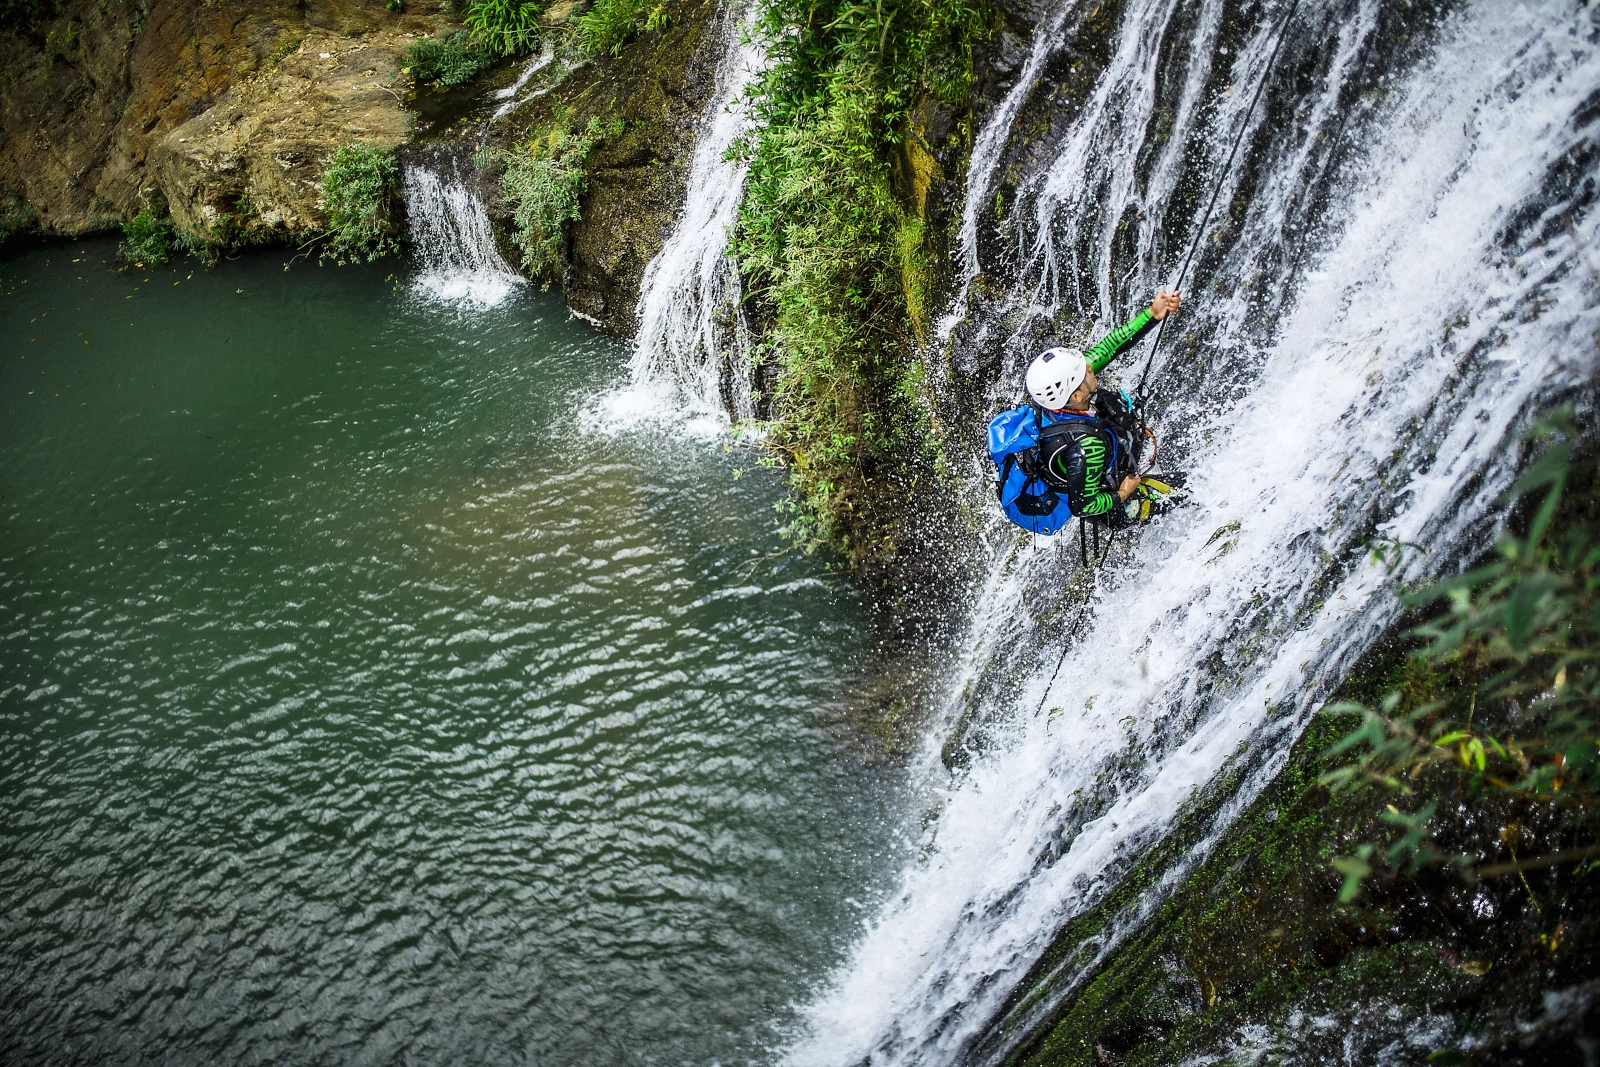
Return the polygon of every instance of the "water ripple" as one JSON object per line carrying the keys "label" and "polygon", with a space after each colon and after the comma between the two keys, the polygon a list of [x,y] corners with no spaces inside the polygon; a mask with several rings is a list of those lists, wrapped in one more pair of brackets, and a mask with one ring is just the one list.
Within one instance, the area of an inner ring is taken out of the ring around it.
{"label": "water ripple", "polygon": [[[248,259],[175,288],[111,356],[90,364],[66,342],[28,353],[30,365],[73,369],[105,397],[89,423],[63,409],[19,408],[0,434],[0,816],[0,1057],[7,1062],[532,1062],[559,1064],[759,1062],[781,1036],[792,1005],[840,958],[875,879],[899,866],[903,804],[893,774],[840,760],[818,715],[861,659],[863,614],[849,590],[825,584],[816,561],[752,562],[774,551],[775,479],[729,476],[738,458],[650,431],[574,436],[571,412],[587,383],[619,370],[626,355],[533,293],[511,298],[491,315],[435,318],[362,270],[291,273]],[[0,337],[65,299],[44,250],[8,262],[33,282],[0,308]],[[125,309],[122,276],[107,272],[80,314],[114,324]],[[0,391],[19,380],[6,361]]]}

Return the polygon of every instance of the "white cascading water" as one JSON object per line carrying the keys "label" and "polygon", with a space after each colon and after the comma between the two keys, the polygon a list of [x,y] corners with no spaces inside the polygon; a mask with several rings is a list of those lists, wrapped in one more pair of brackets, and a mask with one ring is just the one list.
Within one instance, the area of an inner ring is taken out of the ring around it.
{"label": "white cascading water", "polygon": [[556,35],[550,34],[545,37],[539,53],[527,63],[512,84],[495,92],[493,98],[505,101],[492,114],[491,121],[498,121],[526,102],[543,94],[547,89],[536,90],[524,97],[517,96],[525,85],[536,75],[551,65],[556,60]]}
{"label": "white cascading water", "polygon": [[[1519,433],[1537,407],[1594,377],[1600,300],[1592,259],[1600,229],[1582,181],[1567,173],[1600,136],[1600,33],[1592,6],[1575,0],[1467,1],[1439,25],[1431,50],[1360,106],[1360,57],[1376,38],[1377,0],[1302,0],[1292,34],[1334,42],[1289,127],[1245,112],[1287,4],[1272,5],[1235,55],[1212,60],[1221,0],[1182,24],[1194,38],[1169,138],[1154,160],[1135,161],[1156,104],[1152,58],[1180,5],[1173,0],[1133,0],[1125,6],[1115,52],[1093,95],[1053,156],[1024,181],[1011,219],[1021,280],[1004,319],[989,318],[971,337],[1065,307],[1112,325],[1172,275],[1183,248],[1167,248],[1162,222],[1170,210],[1179,246],[1199,209],[1173,193],[1185,144],[1202,144],[1214,179],[1240,126],[1263,149],[1253,193],[1236,199],[1237,173],[1225,175],[1219,217],[1242,198],[1242,215],[1214,223],[1208,276],[1191,279],[1180,326],[1205,340],[1192,349],[1169,337],[1151,373],[1157,394],[1180,377],[1190,388],[1161,398],[1159,421],[1183,440],[1196,501],[1122,543],[1098,576],[1087,625],[1055,678],[1060,640],[1015,606],[1042,589],[1060,599],[1078,557],[1070,529],[1053,542],[990,528],[993,568],[977,595],[958,703],[978,708],[989,742],[947,786],[920,855],[813,1003],[785,1062],[795,1065],[998,1063],[1153,909],[1278,770],[1312,712],[1397,614],[1396,583],[1427,581],[1484,541],[1517,463]],[[1019,983],[1067,921],[1094,905],[1184,812],[1200,825],[1200,841],[1133,907],[1047,977],[1046,991],[997,1025]],[[1003,103],[976,141],[967,187],[985,203],[1023,101]],[[1309,188],[1334,167],[1340,137],[1350,142],[1314,248],[1285,253],[1285,233],[1305,224]],[[1115,224],[1131,207],[1147,217],[1128,278],[1110,277]],[[1035,80],[1073,21],[1061,12],[1044,19],[1022,81]],[[1012,344],[993,397],[1011,396],[1029,354]],[[1392,574],[1366,550],[1374,535],[1408,547]],[[970,207],[962,256],[978,272],[978,210]],[[1120,372],[1131,389],[1148,344]],[[1277,264],[1282,276],[1260,283],[1260,264]],[[1206,81],[1219,62],[1233,63],[1228,79]],[[1361,108],[1347,127],[1338,102]]]}
{"label": "white cascading water", "polygon": [[491,308],[503,302],[512,292],[526,283],[499,254],[485,205],[464,180],[453,156],[441,160],[409,162],[403,167],[402,182],[412,246],[421,267],[413,283],[414,291],[432,300],[469,309]]}
{"label": "white cascading water", "polygon": [[744,187],[747,163],[725,158],[735,141],[750,128],[744,92],[766,64],[765,47],[753,36],[760,6],[752,2],[742,8],[730,4],[722,14],[724,51],[710,101],[700,123],[688,176],[684,209],[671,235],[645,270],[637,311],[639,321],[626,404],[643,412],[687,409],[697,417],[741,422],[754,418],[738,270],[728,246]]}

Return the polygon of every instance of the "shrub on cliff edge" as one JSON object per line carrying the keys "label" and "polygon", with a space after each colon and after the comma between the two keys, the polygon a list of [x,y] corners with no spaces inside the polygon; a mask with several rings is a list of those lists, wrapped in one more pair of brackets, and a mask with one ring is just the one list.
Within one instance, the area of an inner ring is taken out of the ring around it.
{"label": "shrub on cliff edge", "polygon": [[123,237],[118,247],[118,255],[123,259],[138,264],[155,266],[166,262],[178,251],[177,232],[169,216],[146,207],[130,220],[122,224]]}
{"label": "shrub on cliff edge", "polygon": [[328,220],[323,235],[327,242],[322,249],[321,258],[339,263],[369,261],[398,250],[390,210],[390,200],[398,175],[398,167],[392,150],[365,143],[357,143],[341,147],[323,175],[321,205],[327,212]]}
{"label": "shrub on cliff edge", "polygon": [[787,455],[798,501],[786,530],[807,548],[831,542],[858,565],[883,546],[868,547],[873,523],[864,517],[888,480],[927,440],[917,357],[918,316],[925,315],[927,262],[923,219],[894,192],[892,159],[913,131],[910,114],[923,100],[961,101],[972,80],[972,45],[987,26],[983,0],[915,0],[902,4],[796,0],[768,0],[761,31],[770,44],[773,62],[752,94],[757,130],[745,147],[751,166],[739,220],[738,253],[748,293],[773,323],[763,339],[779,372],[771,400],[774,425],[771,443]]}
{"label": "shrub on cliff edge", "polygon": [[522,253],[521,265],[529,275],[542,280],[546,286],[558,275],[565,262],[565,225],[580,218],[579,200],[588,182],[584,164],[591,149],[603,138],[621,133],[621,120],[606,122],[592,117],[583,131],[575,134],[559,123],[499,158],[505,169],[501,179],[502,192],[513,210],[514,231],[511,239]]}
{"label": "shrub on cliff edge", "polygon": [[409,64],[412,72],[418,81],[449,87],[467,84],[483,70],[494,64],[498,57],[488,49],[474,46],[468,31],[457,31],[439,38],[422,38],[409,47]]}

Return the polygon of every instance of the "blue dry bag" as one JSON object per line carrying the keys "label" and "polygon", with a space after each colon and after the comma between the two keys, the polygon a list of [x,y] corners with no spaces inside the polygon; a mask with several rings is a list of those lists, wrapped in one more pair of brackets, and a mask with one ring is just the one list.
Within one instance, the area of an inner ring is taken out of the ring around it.
{"label": "blue dry bag", "polygon": [[1038,473],[1038,440],[1043,427],[1041,416],[1031,405],[1025,404],[993,416],[988,427],[988,450],[997,469],[999,501],[1007,518],[1024,529],[1037,534],[1052,535],[1061,529],[1072,516],[1067,497],[1050,486]]}

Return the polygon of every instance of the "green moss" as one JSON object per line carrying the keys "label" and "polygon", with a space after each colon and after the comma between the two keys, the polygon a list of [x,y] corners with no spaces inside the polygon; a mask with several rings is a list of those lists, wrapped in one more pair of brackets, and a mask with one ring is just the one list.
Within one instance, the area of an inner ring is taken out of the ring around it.
{"label": "green moss", "polygon": [[398,175],[398,167],[392,150],[365,143],[356,143],[339,149],[322,178],[322,204],[328,215],[321,258],[341,263],[369,261],[398,250],[390,208],[390,203]]}

